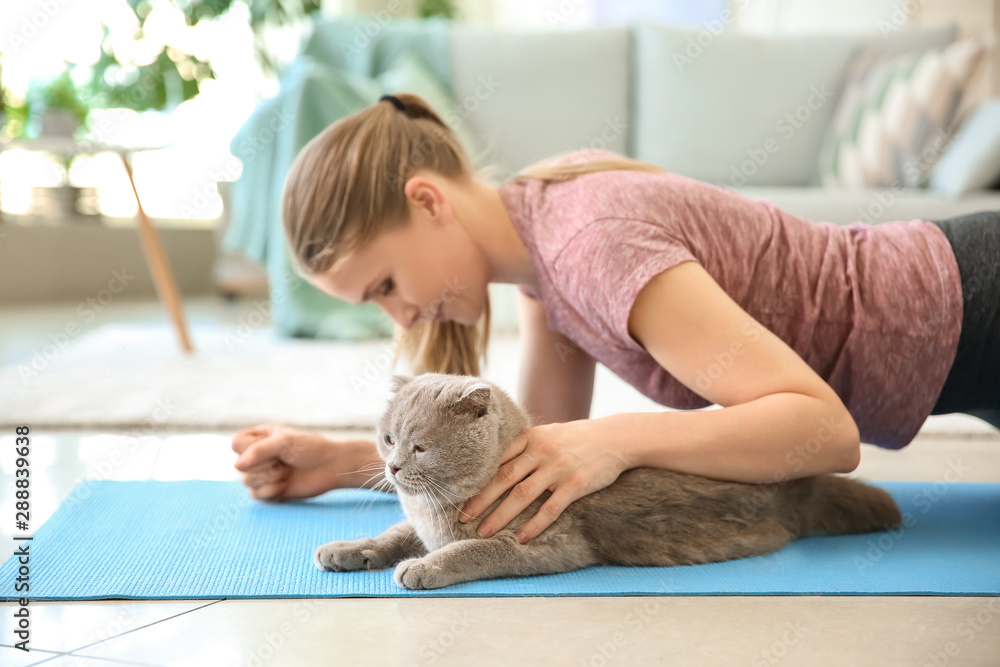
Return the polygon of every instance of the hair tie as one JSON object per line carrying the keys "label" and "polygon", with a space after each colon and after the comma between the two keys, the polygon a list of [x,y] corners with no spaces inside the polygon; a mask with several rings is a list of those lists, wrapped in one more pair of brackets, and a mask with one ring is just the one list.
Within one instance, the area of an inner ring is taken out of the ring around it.
{"label": "hair tie", "polygon": [[392,95],[383,95],[379,100],[379,102],[386,100],[390,101],[398,110],[405,113],[406,108],[403,102],[396,97]]}

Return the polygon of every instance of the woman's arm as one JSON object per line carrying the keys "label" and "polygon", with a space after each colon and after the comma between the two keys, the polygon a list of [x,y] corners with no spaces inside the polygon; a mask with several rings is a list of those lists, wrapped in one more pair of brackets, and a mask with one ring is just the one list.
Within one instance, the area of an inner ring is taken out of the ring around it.
{"label": "woman's arm", "polygon": [[850,472],[856,468],[860,457],[859,437],[854,421],[845,411],[817,397],[789,392],[764,396],[746,403],[716,410],[619,414],[574,423],[586,430],[586,437],[603,442],[623,452],[628,467],[656,467],[725,480],[752,483],[771,483],[828,472]]}
{"label": "woman's arm", "polygon": [[669,373],[722,410],[625,414],[538,426],[528,429],[507,448],[496,477],[462,508],[474,517],[509,489],[511,493],[482,521],[478,531],[486,537],[499,530],[548,489],[553,493],[518,533],[523,544],[543,531],[576,499],[610,485],[625,468],[644,466],[657,467],[735,481],[772,482],[820,473],[854,470],[860,457],[859,433],[855,422],[835,392],[793,350],[739,307],[697,262],[684,262],[653,277],[636,297],[628,321],[629,334]]}
{"label": "woman's arm", "polygon": [[549,329],[544,308],[539,302],[519,292],[519,333],[521,341],[521,363],[519,371],[519,402],[531,417],[532,425],[567,422],[587,418],[591,409],[596,363],[590,356],[564,335]]}
{"label": "woman's arm", "polygon": [[617,415],[591,423],[595,435],[615,438],[628,460],[638,465],[656,466],[733,481],[769,482],[827,472],[847,472],[856,468],[860,457],[859,429],[838,395],[796,352],[737,305],[699,263],[687,261],[655,276],[639,293],[629,314],[629,332],[665,370],[705,399],[724,407],[720,410],[656,413],[650,416]]}

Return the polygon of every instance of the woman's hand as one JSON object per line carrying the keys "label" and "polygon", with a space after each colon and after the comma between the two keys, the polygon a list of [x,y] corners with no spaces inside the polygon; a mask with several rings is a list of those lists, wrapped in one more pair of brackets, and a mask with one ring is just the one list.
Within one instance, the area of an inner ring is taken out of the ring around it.
{"label": "woman's hand", "polygon": [[344,486],[361,486],[365,477],[378,473],[383,466],[373,442],[365,440],[333,440],[316,433],[273,424],[263,424],[239,432],[233,438],[232,449],[240,455],[234,464],[235,468],[243,473],[243,481],[255,499],[280,500],[307,498]]}
{"label": "woman's hand", "polygon": [[481,491],[466,502],[459,519],[465,523],[474,519],[509,489],[514,488],[501,503],[481,524],[477,531],[486,538],[499,531],[548,489],[552,493],[535,515],[516,533],[521,544],[528,542],[552,524],[572,501],[611,485],[628,467],[625,457],[605,444],[588,439],[589,420],[577,420],[571,422],[546,424],[528,428],[516,437],[504,452],[497,474]]}

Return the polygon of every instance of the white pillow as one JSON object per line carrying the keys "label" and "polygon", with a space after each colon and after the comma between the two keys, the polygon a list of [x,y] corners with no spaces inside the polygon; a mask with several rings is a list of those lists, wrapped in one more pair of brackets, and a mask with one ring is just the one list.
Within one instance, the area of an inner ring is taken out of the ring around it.
{"label": "white pillow", "polygon": [[707,30],[644,22],[635,28],[634,157],[690,177],[729,187],[748,185],[809,186],[817,172],[817,157],[846,78],[848,68],[860,49],[874,45],[886,52],[947,45],[954,39],[955,25],[921,30],[902,30],[885,38],[877,32],[785,35],[750,35],[729,28],[714,35]]}
{"label": "white pillow", "polygon": [[956,198],[973,191],[989,187],[1000,181],[1000,97],[992,99],[978,107],[958,131],[953,141],[933,169],[928,185],[929,189],[946,196]]}
{"label": "white pillow", "polygon": [[872,188],[893,186],[918,187],[925,185],[931,169],[947,147],[955,114],[968,83],[987,52],[987,39],[978,37],[963,40],[944,48],[887,57],[870,51],[862,54],[852,66],[848,81],[824,141],[819,163],[822,186],[830,187]]}

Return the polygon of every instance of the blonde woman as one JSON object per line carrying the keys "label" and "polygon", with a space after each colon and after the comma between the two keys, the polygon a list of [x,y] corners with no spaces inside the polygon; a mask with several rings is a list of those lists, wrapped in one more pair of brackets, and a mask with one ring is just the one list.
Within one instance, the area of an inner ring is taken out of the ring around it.
{"label": "blonde woman", "polygon": [[[353,304],[374,301],[399,324],[397,346],[413,371],[479,375],[488,340],[490,317],[488,283],[517,284],[523,349],[518,396],[534,424],[513,442],[495,479],[462,507],[471,519],[511,488],[512,492],[479,527],[489,537],[547,490],[552,494],[518,535],[523,543],[540,534],[574,500],[609,485],[625,470],[642,465],[749,483],[775,482],[827,472],[851,472],[859,463],[861,441],[898,450],[910,442],[928,415],[950,410],[977,413],[1000,427],[1000,278],[995,270],[975,289],[967,288],[971,264],[952,248],[952,240],[963,235],[1000,259],[1000,223],[995,212],[967,219],[840,225],[807,221],[736,193],[606,151],[574,151],[532,166],[496,188],[477,175],[456,136],[421,97],[400,93],[332,124],[304,147],[287,175],[282,218],[298,272],[323,292]],[[232,445],[253,497],[276,500],[311,496],[336,487],[369,485],[383,467],[371,440],[338,440],[274,425],[262,425],[237,434]],[[601,362],[648,397],[678,410],[589,418],[596,362]],[[693,411],[716,403],[722,410]],[[987,360],[987,341],[996,341]]]}

